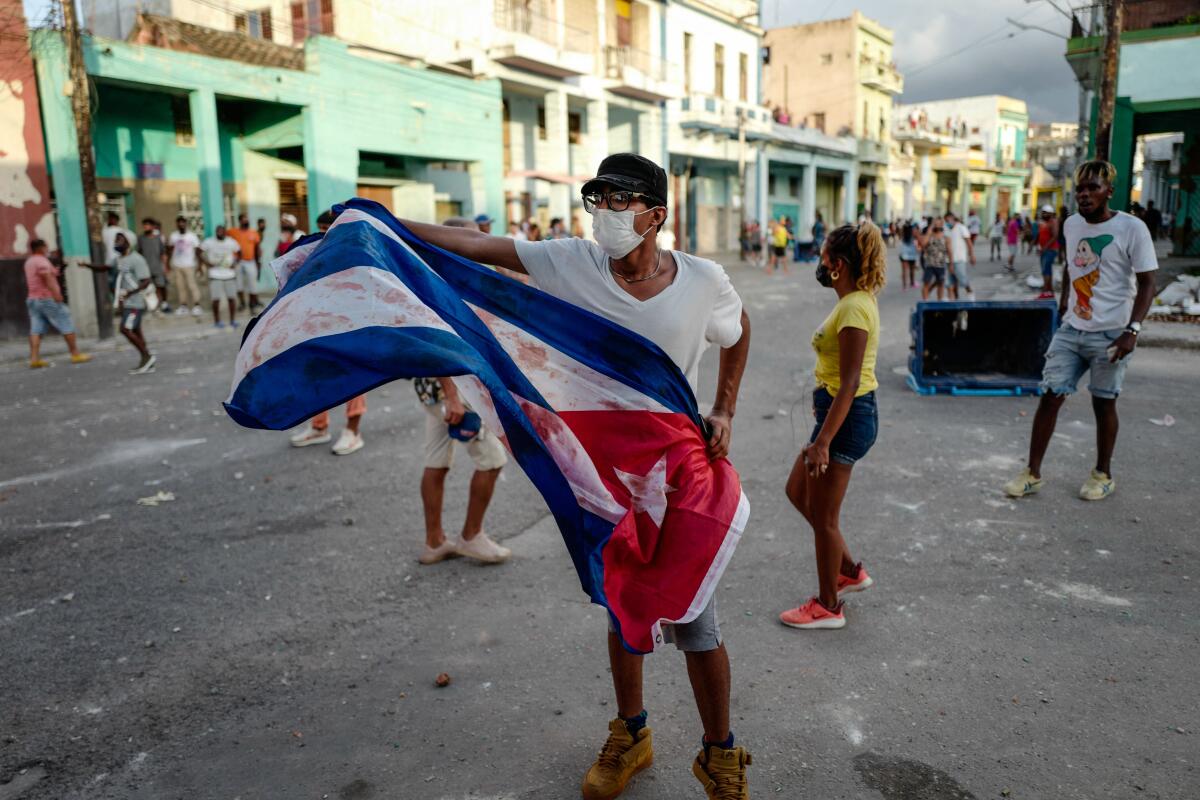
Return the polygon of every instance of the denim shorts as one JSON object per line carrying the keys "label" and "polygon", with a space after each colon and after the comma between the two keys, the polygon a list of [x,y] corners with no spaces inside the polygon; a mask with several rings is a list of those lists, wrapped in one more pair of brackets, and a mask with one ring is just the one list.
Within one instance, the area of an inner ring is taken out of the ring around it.
{"label": "denim shorts", "polygon": [[1069,395],[1076,391],[1077,385],[1084,372],[1091,371],[1089,390],[1093,396],[1104,399],[1116,399],[1120,394],[1126,369],[1132,354],[1112,364],[1106,351],[1122,333],[1124,329],[1115,329],[1100,331],[1081,331],[1066,323],[1056,331],[1045,355],[1045,362],[1041,387],[1043,391],[1058,395]]}
{"label": "denim shorts", "polygon": [[953,266],[953,270],[949,275],[948,283],[949,287],[954,288],[960,287],[970,292],[971,287],[969,271],[969,262],[955,262]]}
{"label": "denim shorts", "polygon": [[48,326],[52,326],[60,333],[65,335],[74,333],[73,323],[69,309],[66,304],[50,299],[41,299],[27,298],[26,304],[30,320],[30,334],[39,336],[47,333]]}
{"label": "denim shorts", "polygon": [[1054,264],[1058,257],[1058,250],[1045,250],[1040,255],[1041,273],[1043,277],[1052,277]]}
{"label": "denim shorts", "polygon": [[923,269],[923,283],[930,286],[939,285],[944,285],[946,277],[946,267],[925,266]]}
{"label": "denim shorts", "polygon": [[[853,399],[849,412],[840,428],[833,438],[829,448],[831,461],[846,465],[852,465],[866,455],[875,442],[878,431],[878,412],[875,391]],[[818,437],[834,398],[825,388],[817,388],[813,394],[813,406],[816,423],[810,439],[810,444]]]}

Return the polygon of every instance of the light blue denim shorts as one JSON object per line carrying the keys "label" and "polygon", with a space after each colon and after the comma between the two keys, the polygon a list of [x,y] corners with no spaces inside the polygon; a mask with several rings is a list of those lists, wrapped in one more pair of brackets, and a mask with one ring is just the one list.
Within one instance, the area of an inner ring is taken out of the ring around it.
{"label": "light blue denim shorts", "polygon": [[74,333],[73,321],[69,309],[66,304],[50,299],[41,299],[27,298],[26,303],[30,321],[30,335],[43,335],[47,333],[49,327],[53,327],[62,335]]}
{"label": "light blue denim shorts", "polygon": [[1122,333],[1124,329],[1114,329],[1099,331],[1081,331],[1065,323],[1055,333],[1046,354],[1041,387],[1043,391],[1058,395],[1068,395],[1074,393],[1083,374],[1090,370],[1090,381],[1088,389],[1093,396],[1104,399],[1116,399],[1120,394],[1126,369],[1132,354],[1112,364],[1106,351]]}

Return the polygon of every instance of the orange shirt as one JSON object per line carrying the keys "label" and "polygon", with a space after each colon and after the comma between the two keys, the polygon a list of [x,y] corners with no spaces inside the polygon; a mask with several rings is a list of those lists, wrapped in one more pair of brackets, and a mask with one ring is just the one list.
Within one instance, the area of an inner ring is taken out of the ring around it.
{"label": "orange shirt", "polygon": [[244,230],[240,228],[232,228],[227,231],[228,235],[236,241],[240,247],[240,259],[247,261],[251,261],[255,260],[255,255],[256,247],[261,241],[260,236],[256,230],[252,228]]}

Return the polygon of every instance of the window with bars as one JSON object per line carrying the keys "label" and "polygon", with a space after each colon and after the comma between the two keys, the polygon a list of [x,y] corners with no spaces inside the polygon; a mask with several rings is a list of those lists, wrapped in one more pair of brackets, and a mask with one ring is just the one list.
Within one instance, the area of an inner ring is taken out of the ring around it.
{"label": "window with bars", "polygon": [[334,35],[333,0],[301,0],[290,4],[293,41],[298,44],[310,36],[319,35]]}
{"label": "window with bars", "polygon": [[269,8],[238,13],[234,16],[235,31],[251,37],[273,41],[272,16]]}
{"label": "window with bars", "polygon": [[749,71],[748,54],[742,53],[739,56],[739,100],[743,102],[748,101]]}
{"label": "window with bars", "polygon": [[725,47],[721,44],[714,45],[714,86],[713,95],[720,97],[724,97],[725,80]]}

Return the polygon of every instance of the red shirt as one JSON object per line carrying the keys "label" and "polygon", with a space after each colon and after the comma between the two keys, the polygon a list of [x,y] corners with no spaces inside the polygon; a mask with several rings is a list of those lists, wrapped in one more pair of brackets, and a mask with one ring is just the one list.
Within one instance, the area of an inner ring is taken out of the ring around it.
{"label": "red shirt", "polygon": [[1038,245],[1041,250],[1058,250],[1058,240],[1056,226],[1051,222],[1043,221],[1039,223],[1038,236]]}
{"label": "red shirt", "polygon": [[44,256],[35,254],[28,257],[24,263],[25,278],[27,286],[27,298],[38,300],[45,299],[54,300],[59,288],[56,269],[50,260]]}

